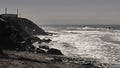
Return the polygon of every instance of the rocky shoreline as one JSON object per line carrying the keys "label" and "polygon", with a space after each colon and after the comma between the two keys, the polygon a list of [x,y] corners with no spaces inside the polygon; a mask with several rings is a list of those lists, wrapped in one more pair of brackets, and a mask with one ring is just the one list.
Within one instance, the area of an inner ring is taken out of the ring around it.
{"label": "rocky shoreline", "polygon": [[110,66],[107,64],[103,64],[98,61],[94,59],[88,58],[73,58],[64,56],[60,50],[52,48],[49,48],[49,46],[45,46],[39,45],[44,42],[44,43],[48,43],[52,41],[51,39],[41,39],[35,36],[40,35],[46,35],[51,34],[53,33],[48,33],[46,32],[35,24],[29,20],[25,18],[20,18],[10,14],[10,16],[8,15],[0,15],[0,68],[52,68],[50,67],[55,68],[108,68],[105,66]]}
{"label": "rocky shoreline", "polygon": [[86,58],[78,58],[80,59],[76,58],[70,58],[63,56],[58,55],[44,54],[39,53],[39,54],[34,53],[25,51],[24,52],[18,51],[10,51],[8,50],[3,52],[8,56],[4,57],[4,56],[2,57],[1,55],[0,62],[0,68],[52,68],[50,67],[55,68],[105,68],[105,65],[104,64],[100,64],[100,63],[92,59]]}

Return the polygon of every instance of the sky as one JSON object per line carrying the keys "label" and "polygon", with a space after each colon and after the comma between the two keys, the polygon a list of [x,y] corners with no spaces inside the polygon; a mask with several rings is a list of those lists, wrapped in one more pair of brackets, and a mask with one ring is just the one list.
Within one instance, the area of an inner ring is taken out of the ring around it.
{"label": "sky", "polygon": [[27,18],[31,20],[37,24],[73,24],[80,24],[78,25],[85,24],[120,24],[120,0],[0,0],[0,12],[1,14],[4,13],[4,8],[8,8],[8,13],[16,13],[16,10],[18,7],[19,11],[19,16]]}

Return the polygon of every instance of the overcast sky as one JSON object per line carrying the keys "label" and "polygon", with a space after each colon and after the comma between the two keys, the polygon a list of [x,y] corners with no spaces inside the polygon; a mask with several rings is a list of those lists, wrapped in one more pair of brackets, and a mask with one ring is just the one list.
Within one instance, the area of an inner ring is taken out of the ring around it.
{"label": "overcast sky", "polygon": [[4,8],[8,8],[8,12],[11,13],[16,13],[16,8],[18,8],[20,9],[19,12],[23,18],[24,17],[25,17],[33,21],[38,24],[120,24],[120,0],[0,0],[0,13],[4,13]]}

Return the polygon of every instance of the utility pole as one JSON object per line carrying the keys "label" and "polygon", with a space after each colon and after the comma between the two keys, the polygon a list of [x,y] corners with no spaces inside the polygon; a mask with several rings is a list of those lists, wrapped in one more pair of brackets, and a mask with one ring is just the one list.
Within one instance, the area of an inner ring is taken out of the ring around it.
{"label": "utility pole", "polygon": [[19,16],[19,9],[17,7],[17,16]]}
{"label": "utility pole", "polygon": [[7,14],[7,8],[5,8],[5,14]]}

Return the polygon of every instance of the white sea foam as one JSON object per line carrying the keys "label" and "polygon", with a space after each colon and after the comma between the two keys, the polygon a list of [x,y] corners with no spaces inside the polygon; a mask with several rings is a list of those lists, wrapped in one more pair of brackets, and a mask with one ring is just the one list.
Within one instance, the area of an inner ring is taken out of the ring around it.
{"label": "white sea foam", "polygon": [[[120,43],[118,43],[120,40],[120,30],[115,30],[103,28],[99,28],[83,27],[84,28],[80,27],[67,27],[63,29],[60,27],[51,27],[47,28],[43,28],[50,32],[55,33],[56,33],[55,35],[51,36],[48,37],[52,39],[52,42],[48,44],[51,48],[55,48],[60,49],[63,53],[65,55],[71,57],[81,57],[94,58],[100,60],[100,62],[107,63],[116,64],[120,64]],[[39,36],[40,38],[44,38],[45,37]],[[105,38],[105,40],[104,40],[100,38]],[[107,40],[109,41],[104,41]],[[117,40],[117,44],[116,42]],[[110,40],[111,39],[113,40]]]}
{"label": "white sea foam", "polygon": [[110,38],[116,41],[120,41],[120,36],[111,36]]}
{"label": "white sea foam", "polygon": [[109,42],[104,41],[99,38],[102,37],[106,35],[108,35],[112,36],[111,38],[118,41],[119,40],[120,42],[120,37],[117,36],[120,36],[120,33],[118,32],[115,33],[107,31],[106,32],[98,31],[80,31],[76,30],[78,31],[72,30],[74,31],[70,31],[66,30],[68,31],[63,31],[58,33],[57,36],[53,36],[49,37],[52,39],[52,42],[48,45],[52,48],[56,48],[61,50],[64,54],[65,55],[71,57],[69,56],[74,57],[86,57],[98,59],[102,62],[105,63],[119,63],[120,65],[119,61],[120,63],[120,44]]}

